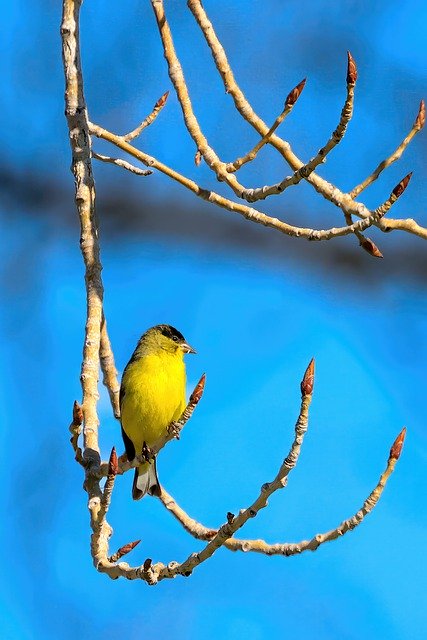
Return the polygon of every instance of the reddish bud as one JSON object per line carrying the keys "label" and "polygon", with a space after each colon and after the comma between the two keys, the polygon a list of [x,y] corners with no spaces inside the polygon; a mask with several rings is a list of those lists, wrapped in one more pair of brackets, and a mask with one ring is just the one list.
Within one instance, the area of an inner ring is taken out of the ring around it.
{"label": "reddish bud", "polygon": [[398,198],[403,194],[407,187],[412,176],[412,172],[411,172],[405,176],[393,190],[392,193],[394,195]]}
{"label": "reddish bud", "polygon": [[360,246],[371,255],[378,258],[383,258],[383,254],[381,252],[375,244],[370,238],[367,238],[363,237],[360,242]]}
{"label": "reddish bud", "polygon": [[133,550],[141,541],[142,540],[136,540],[125,545],[120,548],[115,555],[116,555],[117,559],[119,559]]}
{"label": "reddish bud", "polygon": [[198,167],[201,163],[202,159],[202,155],[200,151],[198,149],[195,155],[194,161],[196,166]]}
{"label": "reddish bud", "polygon": [[401,454],[406,434],[406,428],[404,427],[397,437],[392,446],[390,450],[389,460],[390,459],[394,459],[398,460]]}
{"label": "reddish bud", "polygon": [[357,67],[355,61],[350,52],[349,50],[347,53],[348,57],[347,76],[347,84],[351,84],[353,85],[356,83],[358,75],[357,71]]}
{"label": "reddish bud", "polygon": [[418,128],[419,130],[423,128],[425,124],[426,117],[426,113],[425,104],[424,100],[421,100],[418,113],[416,119],[414,123],[414,126]]}
{"label": "reddish bud", "polygon": [[303,379],[301,383],[301,392],[303,396],[310,395],[313,393],[314,379],[315,361],[313,357],[305,372]]}
{"label": "reddish bud", "polygon": [[148,558],[144,561],[143,565],[144,571],[147,572],[151,567],[152,563],[152,559]]}
{"label": "reddish bud", "polygon": [[288,95],[285,101],[285,107],[292,107],[296,102],[300,96],[305,86],[306,82],[306,78],[304,78]]}
{"label": "reddish bud", "polygon": [[169,91],[166,91],[157,101],[154,108],[163,108],[167,101],[169,95]]}
{"label": "reddish bud", "polygon": [[110,458],[109,457],[108,475],[110,476],[114,476],[118,474],[118,460],[115,448],[114,446],[111,451]]}
{"label": "reddish bud", "polygon": [[73,424],[76,426],[81,426],[81,425],[83,421],[83,410],[81,405],[76,401],[74,401],[73,408]]}
{"label": "reddish bud", "polygon": [[200,379],[192,393],[189,402],[192,404],[197,404],[200,400],[203,394],[205,385],[206,375],[207,374],[203,374]]}

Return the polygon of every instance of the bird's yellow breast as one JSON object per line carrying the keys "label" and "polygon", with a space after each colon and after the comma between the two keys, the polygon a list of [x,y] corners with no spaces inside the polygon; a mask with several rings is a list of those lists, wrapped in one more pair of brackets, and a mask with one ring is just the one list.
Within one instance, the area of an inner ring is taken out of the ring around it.
{"label": "bird's yellow breast", "polygon": [[170,354],[165,352],[160,354],[145,355],[134,360],[129,363],[123,375],[122,386],[124,393],[121,403],[121,420],[122,426],[127,435],[133,443],[137,454],[141,452],[144,441],[150,446],[154,446],[158,440],[164,436],[170,422],[179,418],[185,407],[185,387],[186,381],[185,368],[182,356],[178,354]]}

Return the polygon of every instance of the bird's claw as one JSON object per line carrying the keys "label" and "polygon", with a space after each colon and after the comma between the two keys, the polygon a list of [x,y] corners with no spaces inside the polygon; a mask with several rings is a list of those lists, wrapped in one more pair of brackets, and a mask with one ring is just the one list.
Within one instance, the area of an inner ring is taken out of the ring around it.
{"label": "bird's claw", "polygon": [[168,433],[174,437],[172,438],[180,439],[180,430],[179,425],[175,422],[171,422],[168,426]]}
{"label": "bird's claw", "polygon": [[150,460],[154,460],[155,459],[155,455],[147,444],[146,442],[143,443],[142,452],[142,456],[145,458],[146,462],[150,462]]}

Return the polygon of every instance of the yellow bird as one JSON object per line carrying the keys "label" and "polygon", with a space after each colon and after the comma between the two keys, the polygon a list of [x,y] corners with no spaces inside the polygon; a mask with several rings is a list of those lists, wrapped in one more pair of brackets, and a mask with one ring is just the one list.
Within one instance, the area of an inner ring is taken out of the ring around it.
{"label": "yellow bird", "polygon": [[[184,358],[185,353],[196,353],[180,332],[170,325],[162,324],[151,328],[142,335],[130,360],[123,373],[120,391],[120,403],[122,435],[129,462],[142,453],[144,443],[149,447],[155,447],[165,435],[169,424],[180,417],[186,405],[185,393],[186,377]],[[146,493],[156,496],[159,492],[159,484],[156,467],[156,459],[138,466],[135,471],[132,493],[133,500],[141,499]]]}

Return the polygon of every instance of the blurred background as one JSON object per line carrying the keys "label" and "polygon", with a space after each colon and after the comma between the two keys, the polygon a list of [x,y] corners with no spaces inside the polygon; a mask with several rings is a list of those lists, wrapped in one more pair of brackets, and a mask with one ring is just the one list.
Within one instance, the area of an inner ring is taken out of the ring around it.
{"label": "blurred background", "polygon": [[[180,439],[163,450],[158,464],[161,481],[190,515],[213,527],[254,499],[261,483],[272,479],[290,445],[299,405],[299,381],[311,357],[316,356],[317,374],[310,424],[300,461],[287,486],[244,531],[244,535],[275,541],[298,541],[338,525],[359,508],[385,467],[390,445],[404,424],[409,429],[404,453],[374,513],[355,531],[317,551],[288,559],[220,551],[188,579],[178,578],[151,588],[140,582],[111,581],[93,570],[89,550],[89,526],[82,477],[68,444],[72,402],[81,397],[79,374],[85,315],[83,272],[63,100],[63,77],[59,36],[60,2],[9,2],[1,27],[1,180],[0,435],[3,453],[0,544],[3,554],[0,589],[0,637],[10,640],[107,637],[186,639],[237,638],[396,639],[425,637],[426,561],[426,484],[427,438],[424,393],[427,352],[426,244],[415,236],[368,231],[386,257],[377,261],[361,250],[352,236],[319,245],[283,236],[200,201],[158,173],[142,179],[110,165],[95,164],[106,311],[118,369],[121,373],[142,331],[163,321],[177,326],[199,352],[187,365],[189,392],[204,370],[207,374],[206,394]],[[427,92],[426,3],[417,1],[315,3],[206,0],[205,6],[228,53],[239,83],[263,119],[273,123],[288,92],[304,77],[309,78],[304,93],[280,132],[307,161],[328,138],[336,125],[345,95],[346,51],[350,49],[359,66],[355,115],[344,140],[319,172],[346,191],[362,180],[406,135]],[[86,94],[91,120],[118,133],[133,129],[170,86],[150,2],[86,0],[82,10],[82,51]],[[255,132],[238,116],[217,75],[206,46],[184,2],[166,2],[167,11],[196,112],[207,137],[222,158],[232,160],[258,141]],[[189,537],[156,500],[131,501],[131,473],[118,479],[109,519],[115,530],[110,549],[142,537],[129,562],[181,560],[202,545]],[[194,167],[194,145],[186,132],[173,91],[165,108],[136,145],[204,185],[226,193],[204,164]],[[405,153],[361,198],[370,207],[377,207],[409,170],[415,171],[410,187],[393,209],[393,217],[412,217],[427,225],[426,137],[421,133]],[[343,223],[338,211],[303,183],[261,204],[263,210],[294,224],[324,228]],[[241,171],[242,180],[251,187],[278,181],[289,172],[276,152],[265,148],[257,161]],[[105,458],[113,444],[123,447],[104,389],[100,391],[100,443]],[[95,150],[116,156],[116,151],[95,140]]]}

